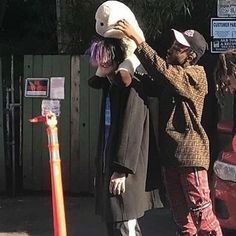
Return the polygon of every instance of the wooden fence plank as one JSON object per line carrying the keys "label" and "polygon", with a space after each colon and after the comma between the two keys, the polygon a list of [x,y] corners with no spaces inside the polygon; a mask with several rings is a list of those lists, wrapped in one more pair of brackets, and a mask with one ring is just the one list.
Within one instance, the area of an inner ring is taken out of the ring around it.
{"label": "wooden fence plank", "polygon": [[71,74],[70,70],[71,68],[70,64],[71,62],[71,56],[69,55],[63,55],[57,56],[56,54],[53,58],[54,64],[53,62],[52,76],[66,77],[65,78],[65,99],[60,101],[61,107],[61,113],[58,122],[58,131],[60,148],[60,152],[62,168],[62,172],[63,186],[65,191],[69,191],[69,186],[70,166],[71,157],[70,150],[70,144],[71,140],[70,133],[70,113],[71,115],[70,106],[70,102]]}
{"label": "wooden fence plank", "polygon": [[80,75],[80,60],[79,56],[72,56],[71,61],[71,146],[70,144],[71,152],[70,174],[70,190],[73,192],[79,192],[80,188],[79,183],[80,175],[79,171],[80,165],[79,160],[79,141],[80,143],[79,134],[79,127],[80,117],[79,108],[80,95],[79,91]]}
{"label": "wooden fence plank", "polygon": [[60,101],[61,108],[61,112],[60,116],[58,120],[58,136],[60,147],[60,152],[62,171],[63,186],[65,191],[69,191],[69,186],[70,164],[70,156],[71,158],[70,151],[70,78],[70,72],[70,60],[71,56],[69,55],[64,55],[56,56],[57,55],[53,56],[53,61],[52,76],[66,77],[65,78],[65,99],[61,100]]}
{"label": "wooden fence plank", "polygon": [[[33,140],[32,147],[33,169],[33,174],[32,178],[34,186],[33,185],[33,190],[37,190],[38,191],[43,189],[43,180],[42,175],[44,174],[45,170],[43,170],[43,165],[42,165],[44,157],[43,154],[43,149],[44,149],[42,140],[46,138],[45,135],[45,125],[42,123],[30,123],[30,125],[32,125],[33,130],[33,134],[32,138]],[[43,56],[41,55],[37,55],[33,57],[33,77],[36,78],[42,78],[43,76],[42,72],[43,64]],[[40,98],[33,98],[32,117],[36,116],[41,115],[41,105],[42,99]]]}
{"label": "wooden fence plank", "polygon": [[3,82],[2,73],[2,67],[1,58],[0,61],[0,147],[1,145],[0,152],[0,192],[5,192],[6,190],[6,177],[5,168],[6,168],[5,164],[4,139],[3,122],[4,111],[3,106],[3,91],[2,80]]}
{"label": "wooden fence plank", "polygon": [[[47,128],[45,124],[41,124],[43,125],[43,137],[41,145],[42,145],[42,169],[44,170],[42,176],[42,189],[45,190],[51,190],[50,177],[49,155],[48,146],[47,133],[46,128]],[[52,76],[53,60],[53,56],[49,55],[44,55],[46,56],[43,56],[42,73],[42,76],[46,78],[50,78],[51,74]]]}
{"label": "wooden fence plank", "polygon": [[[100,90],[96,90],[92,88],[89,88],[89,161],[89,187],[90,187],[89,191],[92,192],[94,191],[94,185],[93,187],[95,175],[95,157],[97,149],[98,133],[100,118],[100,113],[101,101],[102,95],[101,97],[102,91]],[[89,77],[95,74],[95,70],[94,68],[90,66],[89,69]]]}
{"label": "wooden fence plank", "polygon": [[79,156],[80,160],[79,162],[80,166],[79,171],[80,174],[79,179],[79,184],[81,191],[86,192],[89,190],[89,156],[89,90],[88,86],[87,81],[89,77],[89,69],[88,58],[85,56],[81,56],[80,59],[80,92],[79,90],[80,96],[79,106],[80,108],[79,113],[80,115],[79,140],[79,151],[80,149]]}

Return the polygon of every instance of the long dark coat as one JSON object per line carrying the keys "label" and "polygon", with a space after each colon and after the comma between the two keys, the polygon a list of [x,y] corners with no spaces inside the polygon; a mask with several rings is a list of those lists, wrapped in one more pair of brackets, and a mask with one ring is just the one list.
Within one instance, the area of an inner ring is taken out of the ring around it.
{"label": "long dark coat", "polygon": [[[150,148],[150,135],[153,136],[153,132],[149,132],[151,126],[149,117],[148,100],[144,94],[140,83],[135,78],[129,88],[122,87],[112,84],[105,78],[93,77],[89,79],[89,85],[94,88],[103,89],[103,97],[101,109],[101,119],[99,132],[97,156],[96,157],[96,179],[95,183],[96,205],[96,213],[102,216],[107,222],[112,221],[123,221],[138,218],[142,216],[146,210],[163,206],[159,197],[158,190],[150,191],[157,187],[161,178],[160,166],[158,162],[157,150],[153,144]],[[126,183],[126,192],[118,196],[115,196],[109,193],[109,184],[111,176],[115,170],[127,174]],[[108,92],[110,93],[111,105],[111,126],[108,141],[104,152],[104,102]],[[153,140],[151,143],[154,144]]]}

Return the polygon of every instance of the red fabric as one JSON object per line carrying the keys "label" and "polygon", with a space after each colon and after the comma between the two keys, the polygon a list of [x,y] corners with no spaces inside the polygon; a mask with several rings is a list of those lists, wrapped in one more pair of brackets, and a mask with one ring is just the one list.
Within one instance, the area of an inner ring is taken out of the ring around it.
{"label": "red fabric", "polygon": [[219,122],[218,122],[217,126],[217,130],[222,133],[230,133],[228,134],[232,133],[233,127],[233,122],[225,121],[221,121]]}
{"label": "red fabric", "polygon": [[[213,235],[222,236],[222,232],[218,221],[212,210],[212,205],[210,197],[210,192],[208,182],[207,171],[203,168],[195,168],[191,167],[183,168],[176,168],[167,168],[165,171],[165,176],[166,186],[170,203],[172,213],[180,235],[196,235],[197,233],[201,233],[204,235]],[[207,206],[205,208],[202,206]],[[198,208],[203,207],[200,209]]]}

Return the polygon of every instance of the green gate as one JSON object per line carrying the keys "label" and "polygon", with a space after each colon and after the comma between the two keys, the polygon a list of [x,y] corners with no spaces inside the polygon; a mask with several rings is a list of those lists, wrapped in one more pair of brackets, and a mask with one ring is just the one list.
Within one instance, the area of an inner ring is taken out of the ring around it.
{"label": "green gate", "polygon": [[[93,191],[94,159],[96,148],[97,131],[99,119],[99,114],[100,94],[96,91],[91,90],[87,84],[87,79],[94,73],[94,69],[90,67],[87,56],[51,55],[29,55],[24,57],[24,80],[27,78],[38,78],[65,77],[65,99],[61,101],[61,114],[59,118],[58,131],[59,135],[60,155],[62,163],[63,185],[65,191],[76,193],[87,192],[91,193]],[[49,158],[47,143],[46,126],[42,123],[30,124],[29,119],[41,114],[41,105],[42,99],[38,98],[23,98],[23,188],[28,190],[39,191],[46,191],[50,190]]]}

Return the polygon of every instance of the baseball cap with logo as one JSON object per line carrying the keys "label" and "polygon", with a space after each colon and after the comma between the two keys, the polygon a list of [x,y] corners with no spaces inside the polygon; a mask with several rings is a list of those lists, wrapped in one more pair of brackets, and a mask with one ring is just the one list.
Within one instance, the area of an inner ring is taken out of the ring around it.
{"label": "baseball cap with logo", "polygon": [[183,45],[191,48],[197,55],[197,59],[201,59],[199,58],[204,54],[206,49],[208,49],[208,45],[204,37],[198,31],[194,30],[187,30],[182,33],[174,29],[171,30],[173,30],[176,41]]}

